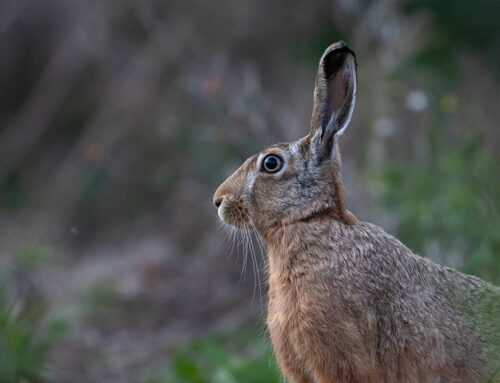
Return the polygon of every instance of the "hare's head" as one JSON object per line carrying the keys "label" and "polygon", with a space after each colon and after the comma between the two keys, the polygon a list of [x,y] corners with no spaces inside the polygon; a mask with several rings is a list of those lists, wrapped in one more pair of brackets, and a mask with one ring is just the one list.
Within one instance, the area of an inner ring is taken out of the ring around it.
{"label": "hare's head", "polygon": [[276,225],[299,220],[306,220],[322,214],[331,214],[342,220],[348,220],[349,214],[346,209],[340,177],[340,155],[338,151],[338,138],[345,130],[351,118],[355,102],[356,90],[356,63],[354,54],[341,40],[327,48],[320,61],[315,85],[313,110],[309,134],[295,142],[274,145],[251,157],[218,188],[214,196],[214,203],[222,220],[227,223],[240,229],[255,226],[261,233]]}

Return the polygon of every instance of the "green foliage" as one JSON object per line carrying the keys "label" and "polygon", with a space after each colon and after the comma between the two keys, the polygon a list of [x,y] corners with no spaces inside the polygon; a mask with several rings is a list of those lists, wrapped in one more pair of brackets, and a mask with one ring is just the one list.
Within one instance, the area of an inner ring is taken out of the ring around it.
{"label": "green foliage", "polygon": [[88,287],[82,294],[80,298],[80,307],[84,316],[93,319],[97,323],[101,322],[105,323],[109,322],[110,323],[119,316],[123,309],[121,302],[116,289],[116,283],[111,280],[97,280],[88,286]]}
{"label": "green foliage", "polygon": [[430,155],[420,162],[413,160],[395,161],[387,164],[382,172],[380,196],[386,207],[390,208],[399,218],[397,233],[398,238],[415,251],[424,255],[430,255],[445,263],[458,266],[465,272],[475,274],[496,283],[500,283],[500,221],[499,217],[500,199],[500,170],[492,155],[485,150],[478,137],[472,136],[465,139],[462,144],[450,149],[443,144],[439,145]]}
{"label": "green foliage", "polygon": [[1,289],[0,292],[0,383],[34,382],[42,380],[46,372],[46,360],[48,351],[53,344],[64,333],[66,325],[60,321],[53,322],[48,326],[42,326],[42,318],[38,315],[33,315],[33,312],[29,310],[18,310],[12,305],[8,304]]}
{"label": "green foliage", "polygon": [[406,7],[408,12],[423,11],[432,18],[434,30],[422,51],[415,52],[415,58],[418,63],[427,65],[445,76],[456,75],[456,68],[457,56],[464,53],[468,55],[472,52],[479,52],[491,62],[498,76],[500,72],[500,50],[490,48],[496,46],[500,43],[500,25],[499,21],[500,5],[499,0],[455,0],[451,1],[435,0],[410,0]]}
{"label": "green foliage", "polygon": [[17,172],[10,175],[4,179],[0,181],[0,201],[5,207],[11,211],[15,211],[25,205],[29,202],[29,194],[28,189],[24,180],[20,173]]}
{"label": "green foliage", "polygon": [[155,374],[148,379],[148,383],[272,383],[281,381],[280,374],[275,363],[271,348],[260,343],[250,342],[245,346],[245,350],[238,354],[229,352],[227,346],[214,341],[196,341],[173,353],[170,371],[163,374]]}
{"label": "green foliage", "polygon": [[420,9],[424,8],[431,13],[434,18],[439,29],[438,35],[444,35],[454,40],[456,44],[464,43],[470,46],[494,46],[494,43],[499,41],[500,37],[500,24],[498,21],[498,15],[500,11],[500,3],[496,0],[475,0],[477,1],[463,0],[446,1],[438,0],[413,0],[409,2],[409,9]]}
{"label": "green foliage", "polygon": [[91,284],[88,288],[82,295],[82,305],[87,308],[91,311],[96,308],[109,305],[113,301],[115,300],[117,295],[116,290],[116,285],[114,281],[110,280],[98,280]]}
{"label": "green foliage", "polygon": [[53,252],[50,246],[41,242],[34,241],[24,243],[19,252],[16,259],[17,267],[25,271],[28,270],[34,270],[39,268],[45,265],[53,256]]}

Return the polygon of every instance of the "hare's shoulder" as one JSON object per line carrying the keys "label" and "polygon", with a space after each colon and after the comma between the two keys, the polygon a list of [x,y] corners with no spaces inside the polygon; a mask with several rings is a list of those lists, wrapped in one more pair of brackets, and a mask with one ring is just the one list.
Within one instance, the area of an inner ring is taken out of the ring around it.
{"label": "hare's shoulder", "polygon": [[[429,258],[415,254],[395,237],[385,232],[381,227],[368,223],[360,223],[355,235],[359,247],[364,249],[364,253],[359,255],[360,261],[357,267],[363,269],[361,273],[372,277],[363,279],[376,285],[375,291],[385,290],[386,296],[390,295],[388,290],[407,299],[414,297],[420,299],[424,296],[446,302],[457,309],[479,313],[483,316],[491,315],[500,316],[500,288],[472,275],[466,274],[453,268],[440,264]],[[500,331],[500,322],[497,326]],[[370,290],[375,286],[369,286]]]}

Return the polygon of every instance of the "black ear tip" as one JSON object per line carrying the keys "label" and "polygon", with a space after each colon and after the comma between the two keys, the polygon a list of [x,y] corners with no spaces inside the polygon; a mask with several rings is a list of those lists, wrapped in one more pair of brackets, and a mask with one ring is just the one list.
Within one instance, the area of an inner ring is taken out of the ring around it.
{"label": "black ear tip", "polygon": [[342,40],[340,40],[330,45],[326,50],[326,52],[330,52],[334,51],[347,47],[346,43]]}
{"label": "black ear tip", "polygon": [[323,55],[322,60],[326,59],[327,57],[328,56],[342,54],[340,55],[350,54],[355,57],[354,53],[347,45],[343,40],[334,43],[329,46],[325,51]]}

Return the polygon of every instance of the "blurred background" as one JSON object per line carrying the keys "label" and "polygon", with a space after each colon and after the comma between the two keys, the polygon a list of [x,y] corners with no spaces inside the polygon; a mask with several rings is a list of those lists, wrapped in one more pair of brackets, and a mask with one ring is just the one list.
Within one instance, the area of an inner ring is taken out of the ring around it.
{"label": "blurred background", "polygon": [[211,203],[214,190],[249,155],[273,143],[297,139],[307,133],[312,103],[313,83],[320,55],[329,44],[343,38],[357,54],[359,83],[357,105],[350,127],[342,139],[343,172],[352,211],[361,219],[378,223],[418,253],[500,285],[500,97],[500,3],[496,0],[348,0],[299,2],[255,0],[170,0],[115,1],[0,0],[0,382],[132,382],[147,383],[216,382],[281,382],[264,327],[266,297],[264,258],[259,252],[260,284],[240,245],[231,248]]}

